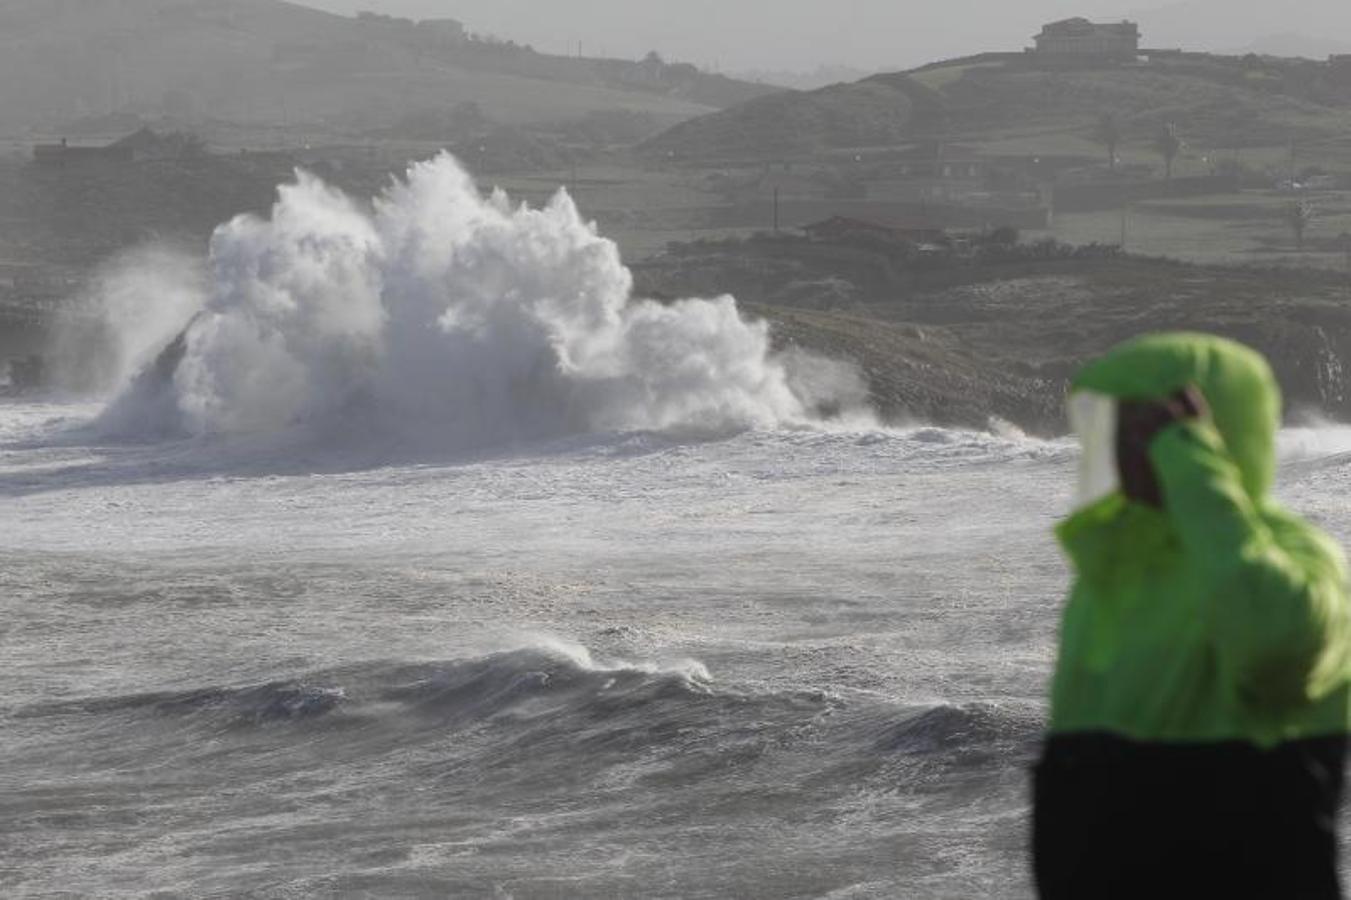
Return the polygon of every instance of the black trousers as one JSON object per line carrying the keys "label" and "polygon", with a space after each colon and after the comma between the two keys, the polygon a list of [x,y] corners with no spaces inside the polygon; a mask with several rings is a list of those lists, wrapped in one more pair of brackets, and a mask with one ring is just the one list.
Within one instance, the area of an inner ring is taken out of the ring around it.
{"label": "black trousers", "polygon": [[1347,744],[1345,736],[1289,742],[1267,752],[1242,742],[1182,745],[1135,742],[1107,734],[1051,735],[1034,770],[1033,856],[1037,887],[1042,900],[1069,898],[1267,898],[1271,900],[1340,899],[1336,830]]}

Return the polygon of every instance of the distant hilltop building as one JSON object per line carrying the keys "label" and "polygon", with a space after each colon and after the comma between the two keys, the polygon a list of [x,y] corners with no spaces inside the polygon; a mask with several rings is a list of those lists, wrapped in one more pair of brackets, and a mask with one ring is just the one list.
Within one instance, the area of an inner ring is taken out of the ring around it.
{"label": "distant hilltop building", "polygon": [[1072,18],[1045,25],[1041,33],[1034,38],[1036,44],[1035,53],[1043,57],[1058,59],[1133,60],[1138,55],[1141,37],[1138,24],[1127,21],[1116,23],[1095,23],[1083,18]]}

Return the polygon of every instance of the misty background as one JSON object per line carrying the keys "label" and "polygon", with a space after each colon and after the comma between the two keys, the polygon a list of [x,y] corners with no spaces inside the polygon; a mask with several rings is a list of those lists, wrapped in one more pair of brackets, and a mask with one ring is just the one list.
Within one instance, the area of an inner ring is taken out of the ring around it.
{"label": "misty background", "polygon": [[780,0],[771,6],[757,0],[575,0],[565,3],[541,3],[536,0],[307,0],[306,5],[346,14],[367,10],[417,18],[449,16],[463,20],[471,29],[507,35],[548,52],[575,52],[580,41],[586,54],[640,55],[654,49],[665,55],[730,72],[811,71],[820,66],[843,65],[866,70],[906,68],[941,58],[1028,45],[1036,23],[1069,16],[1139,20],[1147,45],[1227,52],[1248,51],[1320,56],[1351,48],[1351,6],[1340,0],[1295,0],[1280,4],[1241,0],[1189,0],[1168,4],[1091,0],[958,0],[940,4],[901,0],[847,0],[830,4],[812,0]]}

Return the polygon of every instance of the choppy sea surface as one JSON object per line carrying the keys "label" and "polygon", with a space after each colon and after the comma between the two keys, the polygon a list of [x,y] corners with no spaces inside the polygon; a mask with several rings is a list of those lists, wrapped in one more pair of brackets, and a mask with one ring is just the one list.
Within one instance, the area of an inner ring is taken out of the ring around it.
{"label": "choppy sea surface", "polygon": [[[1071,496],[1075,457],[1069,444],[933,429],[843,431],[784,429],[697,440],[640,432],[538,442],[466,457],[256,446],[198,439],[139,444],[101,442],[81,427],[97,410],[73,403],[0,404],[0,893],[6,896],[304,897],[1028,897],[1026,768],[1037,750],[1057,617],[1068,574],[1048,535]],[[1351,536],[1351,432],[1330,428],[1283,435],[1282,495],[1344,540]]]}

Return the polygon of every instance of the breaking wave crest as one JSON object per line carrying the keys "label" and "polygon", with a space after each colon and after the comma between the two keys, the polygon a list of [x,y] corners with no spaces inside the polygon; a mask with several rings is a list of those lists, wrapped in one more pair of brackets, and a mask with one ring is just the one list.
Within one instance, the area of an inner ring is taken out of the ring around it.
{"label": "breaking wave crest", "polygon": [[283,188],[269,218],[242,216],[218,228],[211,242],[207,276],[189,327],[106,409],[100,424],[121,435],[226,435],[271,433],[299,427],[404,438],[432,437],[439,445],[480,446],[577,433],[644,430],[723,431],[811,423],[822,409],[854,411],[865,421],[863,381],[850,366],[773,350],[767,324],[742,318],[731,296],[663,303],[632,297],[632,279],[613,242],[600,236],[562,190],[544,208],[514,207],[500,190],[485,198],[455,159],[446,154],[413,166],[367,206],[303,172]]}
{"label": "breaking wave crest", "polygon": [[712,679],[703,665],[691,659],[667,665],[623,661],[597,662],[586,649],[558,639],[543,639],[525,647],[467,659],[419,663],[374,663],[310,673],[303,677],[242,686],[217,686],[60,701],[16,709],[18,717],[137,715],[194,720],[236,726],[253,726],[312,719],[344,711],[356,717],[375,710],[398,709],[404,714],[435,717],[441,725],[486,720],[533,700],[547,699],[563,705],[610,707],[623,702],[642,704],[664,696],[693,696],[710,694]]}
{"label": "breaking wave crest", "polygon": [[108,717],[134,729],[149,718],[217,732],[332,721],[336,726],[374,724],[387,738],[424,731],[442,735],[495,723],[503,729],[494,742],[540,737],[542,727],[573,749],[611,747],[631,752],[637,745],[684,744],[703,733],[712,752],[740,744],[760,748],[805,740],[839,743],[835,766],[852,780],[913,767],[915,759],[933,758],[967,768],[988,757],[1030,756],[1041,732],[1040,711],[983,704],[906,707],[883,702],[854,703],[820,690],[781,690],[762,693],[719,688],[703,664],[689,659],[666,663],[596,660],[584,647],[546,636],[519,648],[459,659],[422,662],[375,662],[311,672],[299,677],[252,685],[214,686],[46,702],[10,710],[19,719]]}

